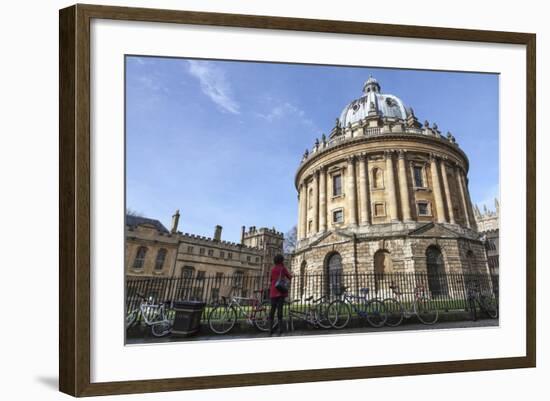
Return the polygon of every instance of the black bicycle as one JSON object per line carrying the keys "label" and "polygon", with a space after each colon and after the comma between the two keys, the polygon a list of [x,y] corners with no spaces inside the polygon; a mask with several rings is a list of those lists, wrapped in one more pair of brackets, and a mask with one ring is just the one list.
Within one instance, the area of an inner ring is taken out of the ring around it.
{"label": "black bicycle", "polygon": [[492,294],[488,294],[481,291],[479,287],[479,283],[474,282],[469,285],[467,295],[468,293],[468,305],[470,310],[470,314],[473,321],[477,321],[478,317],[477,307],[491,318],[495,320],[498,316],[498,308],[496,298]]}
{"label": "black bicycle", "polygon": [[[294,319],[301,320],[308,324],[311,327],[328,329],[333,327],[333,322],[329,321],[328,310],[329,304],[328,297],[326,295],[314,300],[313,295],[303,300],[308,303],[304,306],[299,298],[290,302],[289,303],[289,318],[291,330],[294,330]],[[311,301],[314,305],[310,304]]]}

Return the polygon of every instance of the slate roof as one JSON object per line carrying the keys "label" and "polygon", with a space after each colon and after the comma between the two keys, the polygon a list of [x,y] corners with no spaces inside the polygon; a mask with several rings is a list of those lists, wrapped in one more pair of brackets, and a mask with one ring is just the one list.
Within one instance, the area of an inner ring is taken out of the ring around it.
{"label": "slate roof", "polygon": [[165,228],[161,222],[157,220],[139,216],[130,215],[126,214],[126,225],[131,227],[135,227],[139,225],[151,225],[155,227],[159,231],[165,233],[169,233],[168,229]]}

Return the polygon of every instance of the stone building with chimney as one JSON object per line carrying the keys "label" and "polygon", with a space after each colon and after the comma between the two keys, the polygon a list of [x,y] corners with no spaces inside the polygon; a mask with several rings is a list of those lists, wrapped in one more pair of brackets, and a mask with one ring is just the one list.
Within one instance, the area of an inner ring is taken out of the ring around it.
{"label": "stone building with chimney", "polygon": [[329,135],[315,140],[313,148],[305,151],[295,175],[295,186],[298,193],[298,235],[297,246],[292,258],[292,271],[302,274],[329,273],[329,279],[323,284],[329,293],[339,286],[339,275],[349,273],[394,273],[398,272],[425,273],[444,278],[427,283],[432,296],[448,295],[452,290],[452,283],[444,282],[445,273],[487,273],[487,260],[483,242],[480,238],[468,188],[469,160],[451,133],[442,134],[435,123],[419,123],[414,111],[396,96],[382,93],[380,84],[371,76],[363,85],[363,95],[345,106]]}
{"label": "stone building with chimney", "polygon": [[[233,282],[237,288],[248,277],[257,277],[265,273],[266,269],[271,266],[274,254],[282,253],[283,234],[274,229],[250,227],[248,231],[243,225],[240,244],[222,240],[222,226],[216,224],[212,238],[178,231],[180,214],[177,210],[172,219],[172,225],[169,231],[158,220],[130,215],[126,215],[125,270],[127,279],[165,277],[183,278],[196,283],[205,278],[216,277],[220,281],[225,277],[231,276]],[[203,291],[199,286],[188,291]],[[241,292],[244,297],[248,294]]]}

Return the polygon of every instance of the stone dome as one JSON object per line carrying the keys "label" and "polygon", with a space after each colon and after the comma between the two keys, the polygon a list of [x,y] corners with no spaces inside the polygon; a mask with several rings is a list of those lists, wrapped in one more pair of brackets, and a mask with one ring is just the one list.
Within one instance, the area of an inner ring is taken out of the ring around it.
{"label": "stone dome", "polygon": [[370,116],[376,116],[384,118],[394,118],[405,121],[412,111],[406,107],[402,100],[395,96],[390,94],[383,94],[379,92],[381,88],[377,80],[371,76],[365,83],[363,87],[363,95],[358,99],[352,101],[344,108],[339,118],[339,123],[341,127],[346,127],[362,120]]}

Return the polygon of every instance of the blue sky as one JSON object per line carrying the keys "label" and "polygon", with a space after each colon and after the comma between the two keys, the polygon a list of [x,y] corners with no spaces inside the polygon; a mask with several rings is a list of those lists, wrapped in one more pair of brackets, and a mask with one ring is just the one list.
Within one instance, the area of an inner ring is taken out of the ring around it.
{"label": "blue sky", "polygon": [[126,180],[127,207],[145,216],[158,219],[168,227],[174,210],[180,209],[180,231],[212,237],[215,224],[222,224],[224,240],[239,241],[241,225],[275,227],[284,233],[297,223],[297,195],[294,186],[294,174],[305,148],[311,148],[316,138],[331,130],[342,109],[352,100],[360,97],[363,83],[372,74],[379,82],[383,92],[396,95],[413,108],[420,121],[436,122],[443,133],[451,131],[470,160],[470,191],[473,202],[493,209],[493,198],[498,195],[499,174],[498,133],[498,75],[486,74],[330,66],[178,59],[128,56],[126,66]]}

